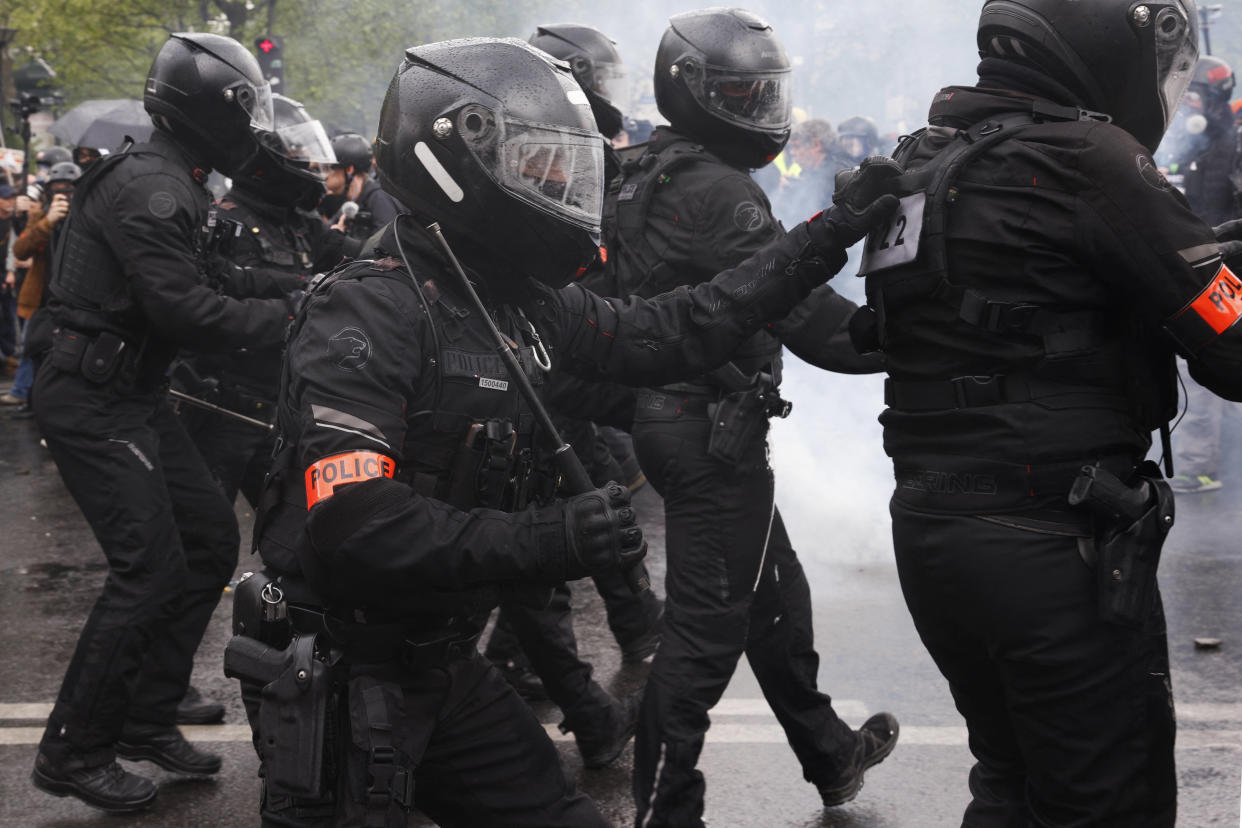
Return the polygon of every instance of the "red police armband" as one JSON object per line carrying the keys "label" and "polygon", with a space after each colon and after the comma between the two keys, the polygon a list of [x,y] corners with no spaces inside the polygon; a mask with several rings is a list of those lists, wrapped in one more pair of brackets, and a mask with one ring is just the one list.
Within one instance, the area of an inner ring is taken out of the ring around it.
{"label": "red police armband", "polygon": [[1210,342],[1230,328],[1242,317],[1242,282],[1223,262],[1208,285],[1177,313],[1165,321],[1165,329],[1178,343],[1184,356],[1192,357]]}
{"label": "red police armband", "polygon": [[334,494],[336,488],[346,484],[384,477],[394,478],[396,462],[385,455],[370,451],[352,451],[320,459],[306,469],[305,480],[308,510]]}
{"label": "red police armband", "polygon": [[1173,319],[1179,319],[1190,313],[1197,315],[1216,334],[1222,333],[1236,323],[1242,315],[1242,281],[1223,263],[1210,283],[1185,307]]}

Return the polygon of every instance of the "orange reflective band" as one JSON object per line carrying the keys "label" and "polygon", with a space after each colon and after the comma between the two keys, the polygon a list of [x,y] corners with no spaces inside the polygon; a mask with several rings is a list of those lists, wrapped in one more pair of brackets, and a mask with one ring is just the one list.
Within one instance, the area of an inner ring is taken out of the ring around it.
{"label": "orange reflective band", "polygon": [[364,480],[384,477],[393,479],[395,472],[395,461],[384,455],[369,451],[354,451],[331,456],[319,460],[306,469],[305,480],[308,509],[334,494],[335,489],[339,486]]}
{"label": "orange reflective band", "polygon": [[1233,325],[1242,315],[1242,281],[1223,263],[1213,280],[1178,316],[1191,309],[1218,334],[1222,333]]}

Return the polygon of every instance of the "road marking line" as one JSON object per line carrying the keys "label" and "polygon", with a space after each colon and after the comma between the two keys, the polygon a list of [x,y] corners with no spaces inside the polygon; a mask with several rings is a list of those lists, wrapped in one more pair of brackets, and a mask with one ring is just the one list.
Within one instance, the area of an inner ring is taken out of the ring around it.
{"label": "road marking line", "polygon": [[[1177,718],[1182,722],[1220,723],[1225,722],[1242,722],[1242,703],[1187,703],[1177,705]],[[766,700],[759,698],[724,698],[709,712],[715,717],[741,716],[774,718]],[[46,720],[54,706],[50,703],[0,703],[0,724],[5,720]],[[842,718],[852,721],[864,721],[870,713],[868,705],[859,700],[833,700],[833,707]]]}
{"label": "road marking line", "polygon": [[[743,744],[782,744],[786,741],[783,729],[777,724],[716,724],[708,731],[706,742],[710,745]],[[963,747],[967,746],[967,733],[965,727],[902,726],[900,743],[906,746]],[[1242,730],[1188,730],[1177,733],[1177,751],[1216,749],[1242,750]],[[199,743],[246,743],[251,741],[251,731],[247,725],[206,725],[202,726],[182,726],[182,731],[189,740]],[[43,734],[42,727],[0,727],[0,745],[37,745]],[[544,724],[545,729],[554,742],[572,741],[572,734],[562,734],[556,724]]]}
{"label": "road marking line", "polygon": [[[706,737],[708,744],[780,744],[786,741],[783,729],[773,721],[771,710],[763,698],[731,698],[722,700],[711,712],[714,722]],[[43,727],[3,727],[3,720],[44,721],[52,709],[50,703],[0,703],[0,745],[36,745],[42,737]],[[903,725],[900,742],[905,745],[958,747],[967,745],[967,732],[964,726],[933,726]],[[1182,728],[1177,735],[1177,750],[1193,750],[1219,748],[1242,750],[1242,730],[1214,728],[1209,730]],[[1215,723],[1242,721],[1242,704],[1204,704],[1178,705],[1178,720]],[[251,742],[251,731],[247,725],[182,726],[182,731],[190,741],[212,743]],[[867,717],[869,710],[863,702],[856,700],[835,700],[834,707],[843,718],[860,723]],[[546,724],[545,729],[554,741],[564,742],[573,740],[572,734],[562,734],[556,724]],[[771,721],[750,723],[730,721],[730,718],[762,717]]]}

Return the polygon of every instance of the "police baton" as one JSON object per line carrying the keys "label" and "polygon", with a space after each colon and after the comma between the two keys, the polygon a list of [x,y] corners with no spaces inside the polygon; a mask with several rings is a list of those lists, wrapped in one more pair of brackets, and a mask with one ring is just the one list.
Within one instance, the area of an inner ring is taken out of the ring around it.
{"label": "police baton", "polygon": [[[519,362],[508,339],[502,334],[481,300],[436,222],[428,226],[427,230],[433,234],[448,258],[474,306],[497,342],[497,351],[506,366],[512,380],[517,383],[520,392],[534,413],[540,426],[557,445],[554,454],[557,467],[564,481],[564,488],[571,495],[585,493],[596,488],[572,447],[562,439],[553,421]],[[622,571],[630,590],[637,595],[650,589],[650,577],[642,561]],[[399,228],[393,229],[400,249]]]}
{"label": "police baton", "polygon": [[236,412],[174,389],[169,388],[167,394],[177,400],[182,401],[200,408],[212,411],[269,431],[275,430],[275,425]]}

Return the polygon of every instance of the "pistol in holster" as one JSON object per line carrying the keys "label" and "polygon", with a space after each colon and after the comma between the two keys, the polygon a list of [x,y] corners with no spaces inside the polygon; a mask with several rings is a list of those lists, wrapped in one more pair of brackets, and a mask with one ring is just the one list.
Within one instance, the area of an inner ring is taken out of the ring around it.
{"label": "pistol in holster", "polygon": [[722,392],[717,402],[708,408],[712,421],[707,450],[710,457],[732,466],[740,463],[746,450],[770,417],[786,418],[792,410],[792,404],[781,398],[771,374],[761,372],[756,375],[754,382],[746,388]]}
{"label": "pistol in holster", "polygon": [[[287,618],[275,619],[281,610],[263,609],[234,614],[235,635],[225,648],[224,675],[261,686],[257,741],[267,786],[275,795],[314,798],[330,793],[332,784],[325,760],[332,734],[340,652],[318,643],[318,634],[300,634],[291,630],[284,646],[270,644],[253,635],[288,627]],[[271,589],[274,580],[262,585],[263,576],[255,576],[242,582],[256,581],[256,586],[246,592],[275,597]],[[260,598],[261,602],[271,607],[270,600]]]}
{"label": "pistol in holster", "polygon": [[1106,622],[1133,627],[1142,627],[1149,618],[1157,592],[1157,570],[1163,544],[1174,522],[1174,495],[1155,463],[1146,460],[1136,469],[1131,482],[1127,483],[1100,466],[1084,466],[1073,484],[1069,497],[1070,505],[1085,504],[1096,517],[1095,564],[1100,618]]}

